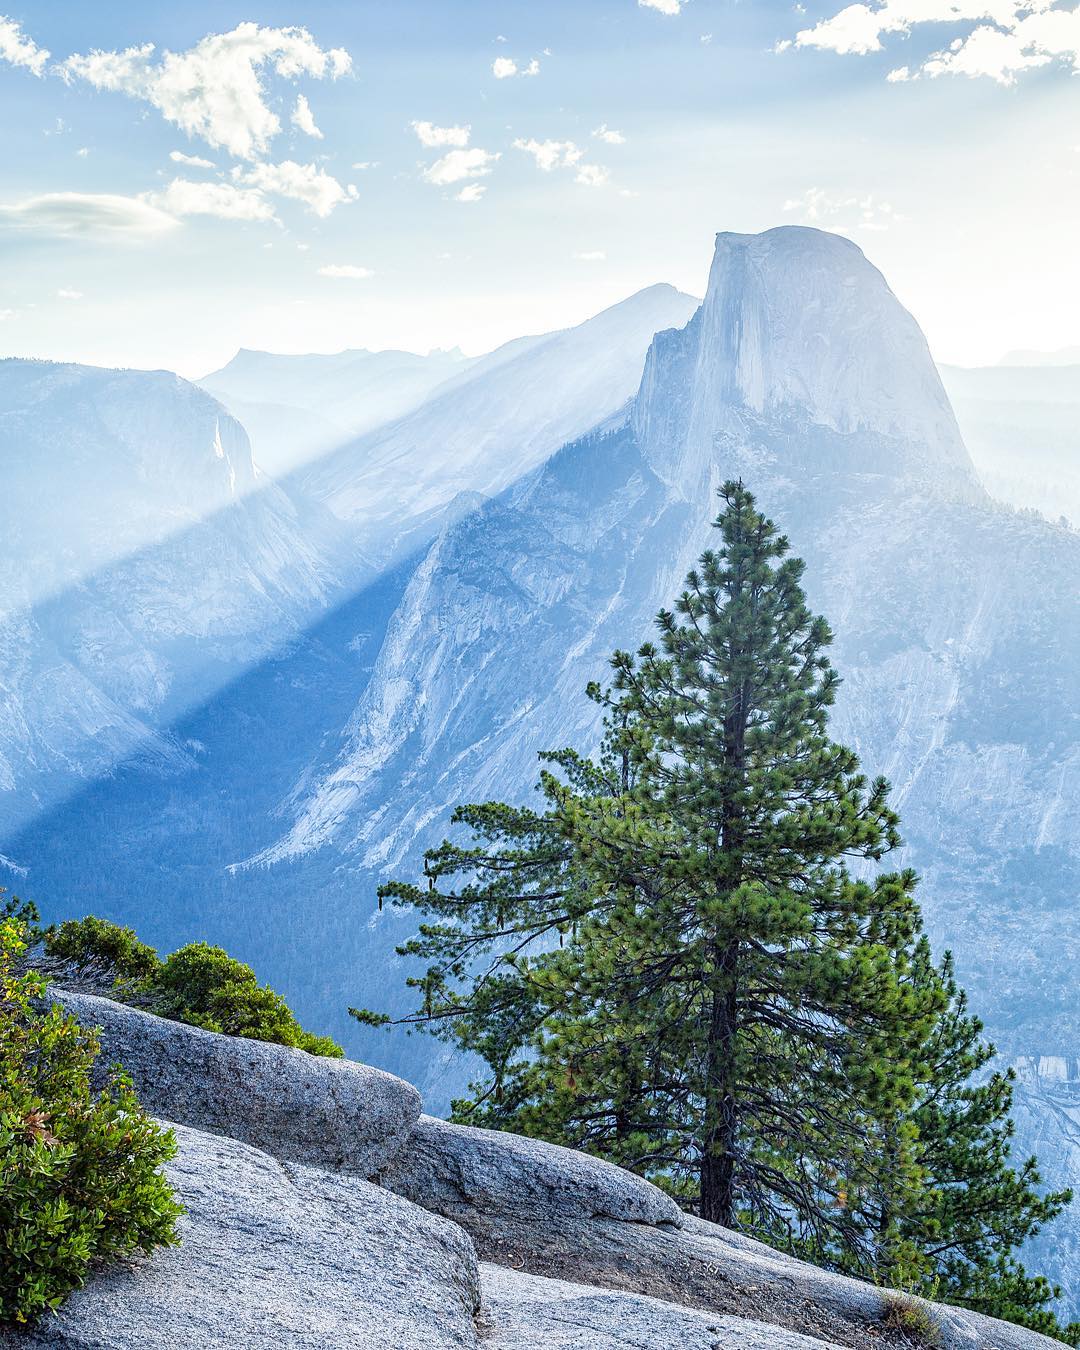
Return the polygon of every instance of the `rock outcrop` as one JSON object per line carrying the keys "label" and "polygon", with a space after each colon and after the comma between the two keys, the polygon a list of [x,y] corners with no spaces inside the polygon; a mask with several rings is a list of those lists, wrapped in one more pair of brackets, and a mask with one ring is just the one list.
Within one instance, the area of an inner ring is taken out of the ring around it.
{"label": "rock outcrop", "polygon": [[96,1069],[102,1079],[115,1062],[123,1063],[145,1108],[160,1118],[248,1143],[282,1161],[302,1163],[370,1177],[399,1153],[420,1114],[421,1098],[415,1088],[392,1075],[352,1061],[318,1057],[300,1050],[261,1041],[218,1035],[88,994],[55,989],[53,996],[84,1024],[96,1026],[102,1046]]}
{"label": "rock outcrop", "polygon": [[285,1163],[238,1141],[177,1127],[179,1154],[167,1170],[188,1212],[180,1221],[181,1246],[101,1273],[71,1297],[57,1318],[43,1320],[34,1334],[0,1333],[3,1350],[257,1350],[288,1346],[290,1350],[403,1350],[407,1347],[455,1350],[476,1345],[474,1316],[479,1304],[477,1264],[472,1245],[460,1228],[356,1177]]}
{"label": "rock outcrop", "polygon": [[[96,1274],[58,1313],[30,1332],[0,1331],[0,1350],[271,1350],[457,1350],[628,1350],[672,1345],[695,1350],[872,1350],[928,1345],[891,1324],[899,1296],[818,1269],[735,1233],[684,1215],[662,1191],[611,1164],[539,1141],[418,1117],[418,1096],[409,1085],[363,1066],[194,1029],[100,998],[57,990],[53,996],[103,1038],[103,1064],[119,1061],[131,1073],[146,1106],[175,1124],[179,1153],[167,1170],[187,1211],[181,1221],[182,1246]],[[964,1311],[920,1302],[942,1350],[1037,1350],[1057,1344],[1040,1335]]]}

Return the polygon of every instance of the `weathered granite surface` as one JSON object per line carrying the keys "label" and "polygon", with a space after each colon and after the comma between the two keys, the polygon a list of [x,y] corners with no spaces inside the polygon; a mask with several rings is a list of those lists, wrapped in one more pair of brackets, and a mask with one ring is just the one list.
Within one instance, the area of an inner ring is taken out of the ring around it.
{"label": "weathered granite surface", "polygon": [[451,1350],[476,1347],[474,1317],[479,1301],[477,1266],[472,1244],[460,1228],[358,1178],[280,1161],[241,1142],[177,1126],[179,1153],[167,1169],[187,1210],[180,1223],[182,1245],[95,1275],[84,1289],[73,1294],[56,1318],[45,1318],[34,1333],[0,1332],[2,1350],[253,1350],[280,1346],[293,1350],[405,1350],[412,1347]]}
{"label": "weathered granite surface", "polygon": [[[646,1350],[675,1345],[691,1350],[895,1350],[920,1344],[885,1324],[894,1295],[783,1255],[760,1243],[681,1213],[663,1192],[616,1166],[539,1141],[419,1117],[415,1089],[387,1074],[266,1044],[213,1035],[94,997],[56,990],[55,996],[85,1023],[102,1027],[103,1063],[123,1061],[150,1110],[169,1119],[169,1108],[200,1129],[176,1127],[181,1150],[168,1171],[185,1206],[181,1247],[96,1274],[54,1317],[30,1333],[0,1332],[0,1350],[259,1350],[286,1346],[288,1350],[542,1350]],[[940,1350],[1037,1350],[1057,1344],[1040,1335],[959,1310],[928,1304]]]}
{"label": "weathered granite surface", "polygon": [[420,1094],[409,1084],[389,1074],[352,1061],[320,1057],[272,1043],[215,1034],[95,996],[52,987],[49,994],[86,1025],[98,1027],[102,1046],[96,1069],[100,1078],[117,1061],[129,1072],[141,1102],[154,1115],[249,1143],[278,1158],[371,1176],[390,1161],[407,1138],[420,1113]]}
{"label": "weathered granite surface", "polygon": [[[413,1136],[379,1181],[413,1202],[456,1221],[472,1236],[482,1261],[554,1279],[632,1293],[771,1326],[780,1332],[806,1334],[858,1350],[909,1343],[898,1333],[891,1336],[882,1328],[892,1296],[866,1283],[829,1272],[777,1252],[763,1244],[681,1213],[655,1188],[609,1164],[552,1145],[421,1117]],[[1036,1333],[941,1305],[927,1305],[938,1328],[940,1350],[1036,1350],[1056,1343]]]}
{"label": "weathered granite surface", "polygon": [[667,1195],[647,1181],[585,1153],[517,1135],[474,1128],[421,1115],[405,1147],[378,1178],[382,1184],[424,1206],[452,1218],[466,1220],[479,1211],[495,1213],[509,1221],[528,1224],[539,1221],[570,1225],[596,1217],[649,1225],[666,1224],[677,1227],[683,1223],[683,1212]]}
{"label": "weathered granite surface", "polygon": [[690,1309],[640,1295],[598,1289],[592,1286],[541,1277],[486,1264],[481,1266],[485,1350],[526,1350],[539,1346],[570,1350],[650,1350],[660,1347],[677,1347],[681,1350],[838,1350],[833,1343],[779,1329],[774,1325]]}

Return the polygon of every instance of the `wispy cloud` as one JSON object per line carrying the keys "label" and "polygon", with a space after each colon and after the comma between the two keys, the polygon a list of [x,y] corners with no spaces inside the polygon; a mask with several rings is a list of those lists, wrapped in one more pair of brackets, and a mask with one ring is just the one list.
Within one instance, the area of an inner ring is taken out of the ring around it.
{"label": "wispy cloud", "polygon": [[334,279],[365,280],[374,276],[374,272],[368,268],[351,264],[328,264],[317,268],[317,274],[324,277]]}
{"label": "wispy cloud", "polygon": [[206,169],[214,169],[216,166],[214,162],[202,157],[190,155],[174,149],[169,156],[171,161],[185,166]]}
{"label": "wispy cloud", "polygon": [[410,124],[421,144],[427,148],[455,147],[462,148],[468,145],[471,129],[469,125],[440,127],[429,121],[414,121]]}
{"label": "wispy cloud", "polygon": [[782,208],[785,213],[796,215],[800,223],[821,226],[844,233],[863,231],[883,232],[893,224],[903,222],[906,218],[897,212],[891,203],[872,194],[854,194],[830,193],[820,187],[812,187],[799,197],[786,200]]}
{"label": "wispy cloud", "polygon": [[19,24],[10,18],[0,16],[0,59],[13,65],[28,69],[37,76],[42,76],[50,54],[48,50],[41,48],[30,38],[24,34]]}
{"label": "wispy cloud", "polygon": [[77,301],[83,298],[83,292],[76,289],[66,288],[59,288],[56,293],[57,298],[66,301]]}
{"label": "wispy cloud", "polygon": [[655,10],[664,15],[673,16],[679,15],[685,0],[638,0],[639,7],[648,8]]}
{"label": "wispy cloud", "polygon": [[585,151],[572,141],[544,140],[518,138],[514,140],[513,147],[531,155],[539,169],[545,172],[551,172],[556,169],[574,169],[576,181],[587,186],[600,186],[609,181],[609,171],[603,166],[583,162]]}
{"label": "wispy cloud", "polygon": [[266,221],[275,219],[274,208],[261,192],[229,183],[201,182],[177,178],[172,180],[164,190],[147,197],[153,204],[175,216],[201,215],[236,221]]}
{"label": "wispy cloud", "polygon": [[323,134],[316,124],[309,102],[303,94],[299,94],[291,118],[292,124],[305,134],[315,139],[324,139]]}
{"label": "wispy cloud", "polygon": [[602,124],[592,132],[592,136],[602,141],[607,144],[620,145],[625,143],[626,137],[619,131],[608,127],[607,124]]}
{"label": "wispy cloud", "polygon": [[496,152],[489,152],[478,147],[467,149],[453,149],[423,171],[425,181],[437,186],[448,186],[470,178],[481,177],[490,174],[501,155]]}
{"label": "wispy cloud", "polygon": [[486,185],[473,182],[468,184],[459,191],[455,197],[456,201],[464,203],[475,203],[480,201],[486,192]]}
{"label": "wispy cloud", "polygon": [[304,27],[266,28],[246,21],[228,33],[208,35],[185,52],[164,51],[158,56],[153,43],[118,51],[94,51],[69,57],[59,68],[66,80],[85,80],[97,89],[116,91],[151,104],[173,125],[238,158],[251,159],[265,153],[281,127],[280,119],[270,106],[261,76],[267,69],[289,80],[304,74],[316,79],[340,77],[351,69],[351,58],[342,48],[322,49]]}
{"label": "wispy cloud", "polygon": [[81,235],[143,237],[163,234],[177,227],[178,220],[167,211],[144,198],[110,194],[88,194],[73,192],[56,192],[36,195],[15,203],[0,206],[0,225],[31,230],[44,235],[63,236]]}
{"label": "wispy cloud", "polygon": [[334,177],[314,164],[301,164],[287,159],[279,163],[260,163],[247,170],[233,169],[233,178],[236,183],[270,194],[300,201],[314,214],[322,218],[328,217],[338,205],[356,198],[357,190],[353,185],[344,186]]}
{"label": "wispy cloud", "polygon": [[535,57],[520,67],[515,59],[507,57],[497,57],[492,64],[492,73],[496,79],[501,80],[518,76],[525,77],[532,77],[538,75],[540,71],[540,61]]}
{"label": "wispy cloud", "polygon": [[585,262],[597,262],[606,261],[607,256],[605,251],[601,250],[592,250],[576,252],[573,255],[574,260]]}

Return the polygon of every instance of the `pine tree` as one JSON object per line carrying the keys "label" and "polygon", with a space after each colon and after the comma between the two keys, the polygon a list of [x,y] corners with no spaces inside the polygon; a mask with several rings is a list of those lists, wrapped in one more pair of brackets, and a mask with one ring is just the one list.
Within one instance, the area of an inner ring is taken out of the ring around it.
{"label": "pine tree", "polygon": [[[721,488],[720,548],[702,556],[674,610],[658,616],[659,644],[614,654],[612,688],[588,690],[605,709],[606,735],[594,760],[567,749],[543,757],[541,810],[490,803],[459,808],[452,819],[472,835],[467,845],[446,842],[426,855],[424,884],[389,883],[379,897],[417,908],[429,919],[400,951],[428,963],[410,983],[421,992],[421,1006],[407,1019],[479,1055],[487,1071],[455,1109],[456,1118],[544,1137],[604,1156],[654,1179],[707,1219],[734,1226],[840,1269],[957,1290],[962,1268],[973,1300],[1013,1279],[1016,1305],[1049,1290],[1014,1284],[1019,1268],[994,1262],[990,1222],[977,1231],[981,1205],[1004,1204],[1000,1227],[1020,1240],[1062,1201],[1054,1196],[1040,1210],[1032,1170],[1012,1173],[1001,1149],[980,1167],[980,1150],[1003,1129],[1001,1084],[972,1089],[967,1078],[984,1064],[950,974],[933,970],[909,871],[872,874],[900,837],[884,780],[866,781],[854,753],[827,735],[838,680],[827,659],[829,626],[806,607],[801,564],[740,483]],[[958,1179],[973,1187],[970,1211],[950,1193]],[[962,1127],[967,1145],[962,1167],[949,1133]]]}
{"label": "pine tree", "polygon": [[[1045,1193],[1035,1157],[1013,1162],[1011,1152],[1014,1128],[1011,1118],[1014,1071],[987,1071],[997,1051],[983,1037],[983,1024],[969,1012],[967,995],[957,986],[952,955],[947,952],[939,969],[933,967],[924,943],[913,965],[913,979],[943,989],[946,1002],[920,1052],[915,1074],[917,1092],[909,1117],[917,1132],[913,1148],[921,1182],[915,1187],[899,1188],[885,1170],[877,1187],[854,1202],[866,1227],[888,1235],[872,1268],[841,1256],[831,1264],[886,1284],[902,1284],[918,1292],[1029,1327],[1073,1344],[1080,1343],[1080,1323],[1062,1326],[1048,1306],[1061,1292],[1043,1277],[1029,1274],[1014,1254],[1020,1246],[1060,1213],[1073,1197],[1069,1190]],[[896,1123],[880,1122],[883,1141]]]}

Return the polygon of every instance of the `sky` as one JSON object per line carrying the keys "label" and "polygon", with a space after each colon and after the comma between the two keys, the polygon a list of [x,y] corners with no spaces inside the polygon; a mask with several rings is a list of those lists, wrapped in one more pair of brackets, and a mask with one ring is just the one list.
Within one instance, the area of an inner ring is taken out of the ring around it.
{"label": "sky", "polygon": [[287,352],[458,346],[474,355],[518,335],[568,326],[658,280],[701,295],[716,232],[808,223],[850,235],[921,323],[939,361],[985,365],[1012,348],[1051,350],[1080,342],[1080,0],[697,0],[371,0],[174,3],[0,2],[0,354],[177,371],[192,378],[222,366],[241,347]]}

